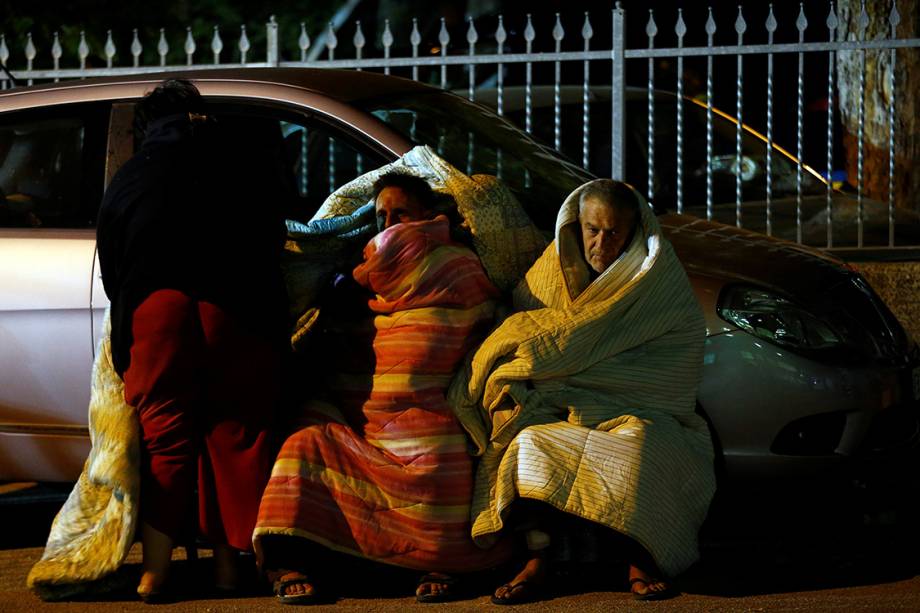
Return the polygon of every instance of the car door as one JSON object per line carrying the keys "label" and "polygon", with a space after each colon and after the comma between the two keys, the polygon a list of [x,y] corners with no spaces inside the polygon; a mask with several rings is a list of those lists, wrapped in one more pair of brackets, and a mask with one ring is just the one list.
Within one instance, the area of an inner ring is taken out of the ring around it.
{"label": "car door", "polygon": [[261,147],[263,156],[278,162],[279,167],[274,179],[284,183],[289,199],[283,207],[286,218],[308,221],[331,193],[358,176],[392,161],[390,157],[366,143],[344,123],[292,105],[272,107],[243,100],[236,101],[224,99],[219,101],[211,101],[211,109],[216,121],[241,135],[240,147]]}
{"label": "car door", "polygon": [[95,236],[94,223],[102,188],[105,147],[106,109],[100,104],[76,104],[0,113],[0,321],[0,479],[63,479],[60,467],[74,465],[72,456],[86,455],[85,423],[89,389],[87,382],[93,360],[90,303]]}

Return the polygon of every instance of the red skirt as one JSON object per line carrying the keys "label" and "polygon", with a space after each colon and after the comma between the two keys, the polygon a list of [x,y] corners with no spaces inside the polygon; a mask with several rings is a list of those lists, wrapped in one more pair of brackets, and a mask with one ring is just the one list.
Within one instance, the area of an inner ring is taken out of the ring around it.
{"label": "red skirt", "polygon": [[142,437],[141,478],[141,520],[177,540],[189,525],[197,486],[199,526],[204,537],[214,544],[227,544],[239,550],[250,550],[261,496],[270,473],[275,451],[269,433],[280,394],[280,357],[269,341],[246,330],[228,312],[211,303],[196,300],[176,290],[160,290],[151,294],[133,313],[130,364],[124,375],[126,401],[138,411]]}

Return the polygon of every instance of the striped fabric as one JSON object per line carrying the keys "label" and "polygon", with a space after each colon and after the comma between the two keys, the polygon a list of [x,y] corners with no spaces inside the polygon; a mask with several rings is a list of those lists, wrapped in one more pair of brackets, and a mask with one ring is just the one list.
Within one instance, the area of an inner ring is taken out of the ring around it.
{"label": "striped fabric", "polygon": [[698,558],[697,535],[715,489],[712,446],[705,422],[695,412],[695,399],[702,366],[704,322],[686,276],[669,243],[662,236],[651,209],[643,201],[640,229],[624,254],[592,283],[580,249],[580,230],[577,222],[579,189],[569,196],[558,215],[555,242],[547,249],[515,291],[516,312],[488,337],[452,384],[448,398],[481,455],[472,507],[472,535],[481,547],[492,544],[501,530],[510,505],[519,497],[545,501],[563,511],[597,522],[632,537],[649,551],[665,574],[678,574]]}
{"label": "striped fabric", "polygon": [[254,540],[258,552],[262,535],[279,534],[305,538],[335,550],[391,564],[428,571],[458,572],[493,566],[504,553],[501,549],[485,552],[475,546],[470,536],[469,508],[472,490],[473,468],[465,434],[447,404],[444,393],[460,360],[486,332],[492,320],[497,293],[472,251],[450,242],[447,218],[396,225],[373,238],[365,249],[365,262],[354,270],[354,279],[377,295],[369,304],[373,314],[364,322],[343,322],[331,346],[328,399],[313,399],[305,406],[299,430],[288,437],[279,454],[261,504]]}

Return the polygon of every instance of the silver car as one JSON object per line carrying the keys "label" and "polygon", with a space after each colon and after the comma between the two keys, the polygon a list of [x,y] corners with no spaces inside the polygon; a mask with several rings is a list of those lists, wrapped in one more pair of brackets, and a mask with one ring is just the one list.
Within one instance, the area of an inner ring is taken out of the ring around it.
{"label": "silver car", "polygon": [[[918,350],[880,299],[857,273],[829,255],[756,233],[686,215],[663,214],[659,220],[685,266],[705,314],[708,331],[699,409],[711,423],[725,481],[819,476],[914,449],[920,437]],[[139,142],[132,129],[133,103],[163,79],[161,74],[76,81],[0,92],[0,379],[0,480],[68,481],[76,478],[89,448],[86,420],[91,365],[106,302],[94,256],[94,220],[105,184]],[[288,213],[292,218],[308,219],[332,190],[365,171],[395,159],[416,144],[427,144],[465,172],[496,174],[513,189],[538,226],[550,235],[558,208],[567,193],[593,176],[540,144],[506,120],[458,96],[407,80],[362,72],[296,69],[248,69],[181,73],[195,82],[218,116],[254,122],[276,132],[284,168],[297,193]]]}

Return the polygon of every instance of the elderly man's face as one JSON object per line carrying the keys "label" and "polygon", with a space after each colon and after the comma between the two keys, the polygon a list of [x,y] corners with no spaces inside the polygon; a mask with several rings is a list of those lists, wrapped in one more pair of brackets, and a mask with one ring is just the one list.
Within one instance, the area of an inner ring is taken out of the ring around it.
{"label": "elderly man's face", "polygon": [[598,273],[604,272],[622,253],[628,245],[636,221],[634,213],[626,212],[597,199],[588,197],[581,205],[579,215],[582,234],[584,257],[591,268]]}
{"label": "elderly man's face", "polygon": [[398,223],[403,223],[425,219],[425,212],[420,202],[413,196],[407,193],[401,187],[389,186],[380,191],[375,201],[375,208],[379,227],[386,229]]}

